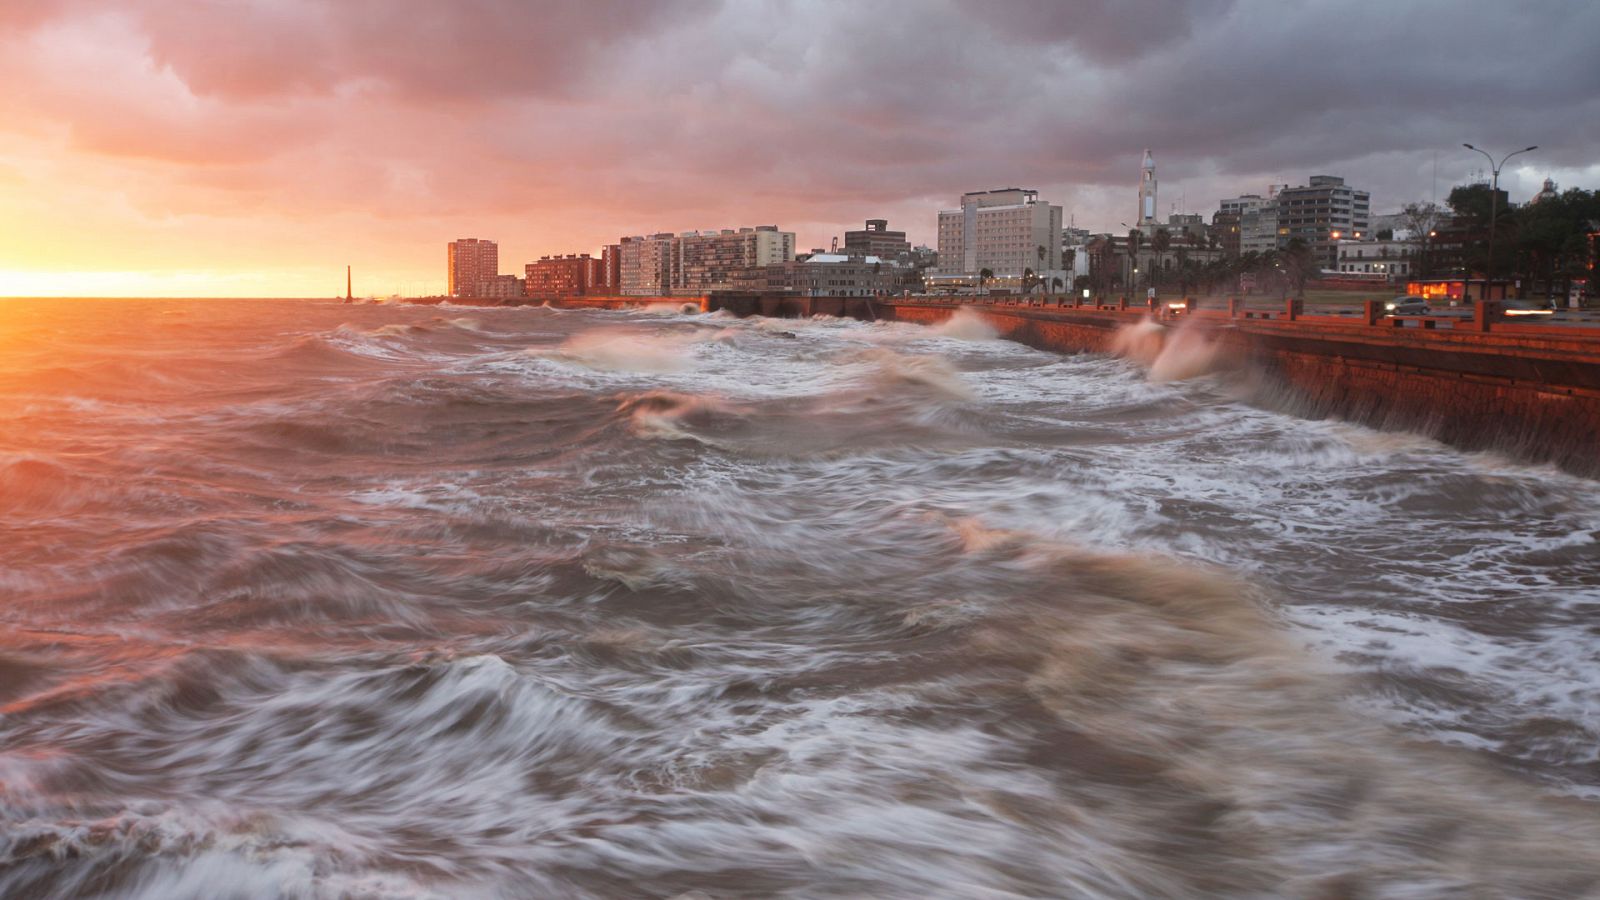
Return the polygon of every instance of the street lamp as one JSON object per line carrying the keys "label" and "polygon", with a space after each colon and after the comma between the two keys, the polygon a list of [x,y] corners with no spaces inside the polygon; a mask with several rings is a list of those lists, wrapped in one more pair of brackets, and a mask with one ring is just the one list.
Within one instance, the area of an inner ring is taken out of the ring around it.
{"label": "street lamp", "polygon": [[[1125,290],[1130,292],[1137,286],[1133,284],[1133,277],[1137,271],[1134,266],[1135,258],[1135,251],[1130,235],[1127,246],[1128,268],[1129,272],[1128,283]],[[1121,226],[1131,231],[1133,227],[1125,222],[1120,222]]]}
{"label": "street lamp", "polygon": [[[1494,270],[1493,266],[1494,255],[1498,194],[1498,177],[1505,162],[1516,155],[1538,149],[1537,144],[1508,154],[1496,166],[1493,156],[1487,152],[1468,143],[1463,143],[1464,147],[1484,155],[1489,160],[1492,170],[1490,237],[1486,264],[1484,293],[1486,293],[1493,280]],[[1488,299],[1485,295],[1479,299]]]}

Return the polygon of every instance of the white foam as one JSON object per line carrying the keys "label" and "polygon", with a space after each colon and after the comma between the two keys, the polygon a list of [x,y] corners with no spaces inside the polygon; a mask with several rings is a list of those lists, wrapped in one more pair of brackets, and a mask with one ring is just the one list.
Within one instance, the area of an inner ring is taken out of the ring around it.
{"label": "white foam", "polygon": [[998,332],[996,328],[981,317],[978,313],[963,307],[944,322],[932,328],[932,332],[940,336],[971,341],[986,341],[998,339]]}
{"label": "white foam", "polygon": [[691,366],[691,345],[695,341],[687,336],[617,329],[593,329],[575,335],[567,340],[557,353],[557,358],[569,360],[593,369],[640,374],[663,374],[683,371]]}

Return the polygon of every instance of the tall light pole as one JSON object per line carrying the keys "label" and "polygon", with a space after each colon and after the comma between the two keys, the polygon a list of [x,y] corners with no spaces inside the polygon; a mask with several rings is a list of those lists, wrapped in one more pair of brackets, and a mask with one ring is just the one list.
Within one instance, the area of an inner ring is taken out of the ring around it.
{"label": "tall light pole", "polygon": [[1137,247],[1133,241],[1132,231],[1139,230],[1125,222],[1121,222],[1122,227],[1128,228],[1130,232],[1127,239],[1129,276],[1126,291],[1131,292],[1137,288],[1135,281],[1138,270],[1136,262]]}
{"label": "tall light pole", "polygon": [[[1468,143],[1463,143],[1464,147],[1484,155],[1491,165],[1492,170],[1490,235],[1486,265],[1484,293],[1487,293],[1494,274],[1494,256],[1498,195],[1498,176],[1505,162],[1516,155],[1538,149],[1537,144],[1508,154],[1496,165],[1493,156],[1487,152]],[[1489,299],[1485,295],[1479,299]]]}

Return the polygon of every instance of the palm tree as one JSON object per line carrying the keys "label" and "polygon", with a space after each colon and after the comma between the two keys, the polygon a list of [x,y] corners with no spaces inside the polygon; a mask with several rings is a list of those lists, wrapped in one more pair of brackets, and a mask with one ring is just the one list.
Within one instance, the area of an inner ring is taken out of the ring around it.
{"label": "palm tree", "polygon": [[1053,276],[1051,279],[1051,286],[1054,291],[1058,293],[1061,291],[1064,286],[1063,278],[1059,276]]}
{"label": "palm tree", "polygon": [[1166,228],[1158,228],[1153,236],[1151,247],[1156,255],[1155,265],[1152,269],[1152,284],[1155,284],[1155,277],[1161,270],[1163,256],[1171,246],[1171,234]]}
{"label": "palm tree", "polygon": [[1191,286],[1198,286],[1204,277],[1206,267],[1194,259],[1188,258],[1186,256],[1179,261],[1178,269],[1181,293],[1187,296]]}
{"label": "palm tree", "polygon": [[1036,251],[1039,270],[1043,271],[1045,259],[1047,252],[1047,248],[1043,245],[1036,245]]}
{"label": "palm tree", "polygon": [[979,283],[980,291],[988,281],[993,278],[994,274],[992,269],[985,267],[980,270],[979,275],[980,281]]}
{"label": "palm tree", "polygon": [[1288,279],[1293,286],[1298,297],[1304,297],[1305,282],[1316,272],[1317,262],[1314,253],[1306,242],[1300,238],[1292,238],[1280,256]]}
{"label": "palm tree", "polygon": [[1243,276],[1249,274],[1253,278],[1262,271],[1261,260],[1261,255],[1259,251],[1252,250],[1243,253],[1237,257],[1226,261],[1228,264],[1226,272],[1230,280],[1228,287],[1229,292],[1237,290],[1244,294],[1248,294],[1249,290],[1245,288]]}
{"label": "palm tree", "polygon": [[1135,273],[1138,254],[1143,236],[1139,229],[1130,229],[1128,236],[1129,266],[1130,280],[1129,289],[1137,288]]}
{"label": "palm tree", "polygon": [[1036,283],[1037,278],[1032,268],[1025,268],[1021,278],[1021,286],[1024,293],[1030,293]]}

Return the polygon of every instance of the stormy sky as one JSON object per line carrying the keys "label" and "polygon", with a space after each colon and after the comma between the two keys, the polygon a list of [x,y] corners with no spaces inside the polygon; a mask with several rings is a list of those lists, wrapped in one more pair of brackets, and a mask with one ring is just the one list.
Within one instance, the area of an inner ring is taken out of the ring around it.
{"label": "stormy sky", "polygon": [[1081,227],[1116,231],[1134,215],[1137,165],[1146,146],[1158,159],[1161,211],[1214,212],[1217,199],[1329,172],[1371,191],[1378,213],[1445,193],[1486,166],[1463,140],[1502,153],[1534,143],[1541,149],[1512,161],[1501,180],[1522,201],[1549,175],[1564,187],[1600,187],[1600,2],[1347,2],[947,0],[585,0],[573,2],[370,0],[5,0],[0,6],[0,293],[333,294],[351,262],[363,292],[431,292],[443,287],[445,241],[462,235],[498,238],[504,273],[544,253],[590,251],[622,234],[768,223],[794,230],[808,249],[873,216],[932,244],[937,210],[968,189],[1036,187]]}

